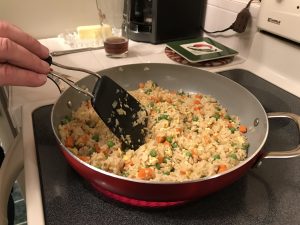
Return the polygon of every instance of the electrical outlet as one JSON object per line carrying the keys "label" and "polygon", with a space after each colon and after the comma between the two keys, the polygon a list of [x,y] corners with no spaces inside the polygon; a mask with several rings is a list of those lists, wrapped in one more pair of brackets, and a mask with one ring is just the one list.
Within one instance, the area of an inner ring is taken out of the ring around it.
{"label": "electrical outlet", "polygon": [[249,8],[244,8],[240,13],[239,12],[235,21],[232,25],[231,27],[232,29],[233,30],[238,33],[243,33],[246,29],[249,21],[251,17],[251,15],[249,11]]}

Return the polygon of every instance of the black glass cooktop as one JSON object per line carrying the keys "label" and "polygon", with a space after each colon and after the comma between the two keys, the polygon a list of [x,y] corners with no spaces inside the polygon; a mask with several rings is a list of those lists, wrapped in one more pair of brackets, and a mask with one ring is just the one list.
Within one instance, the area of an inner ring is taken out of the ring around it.
{"label": "black glass cooktop", "polygon": [[[245,225],[262,224],[300,224],[300,158],[282,159],[266,159],[260,167],[249,170],[247,174],[230,186],[218,192],[191,203],[170,208],[156,209],[139,208],[123,204],[110,199],[94,191],[66,162],[56,145],[55,139],[51,129],[50,116],[52,105],[48,105],[33,111],[33,122],[35,134],[36,148],[41,185],[45,221],[46,225],[71,225],[126,224],[130,225],[175,224],[219,224],[241,224]],[[253,93],[259,100],[267,112],[278,111],[292,112],[300,114],[300,99],[277,87],[247,71],[241,70],[224,71],[221,74],[239,83]],[[299,144],[299,138],[298,129],[294,122],[284,119],[271,119],[270,124],[270,132],[264,149],[279,150],[288,149]]]}

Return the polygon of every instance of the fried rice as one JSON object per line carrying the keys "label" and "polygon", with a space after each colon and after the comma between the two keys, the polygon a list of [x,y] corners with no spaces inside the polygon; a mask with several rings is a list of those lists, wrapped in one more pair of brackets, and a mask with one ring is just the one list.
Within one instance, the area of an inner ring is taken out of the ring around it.
{"label": "fried rice", "polygon": [[227,111],[214,97],[199,93],[186,93],[182,91],[172,91],[159,87],[154,81],[148,81],[140,84],[138,89],[130,92],[145,108],[148,113],[148,122],[147,126],[148,132],[145,143],[136,150],[129,149],[121,150],[121,142],[109,130],[94,110],[90,101],[84,101],[78,109],[64,119],[59,126],[59,132],[62,143],[78,158],[95,167],[118,175],[136,179],[159,181],[180,181],[193,180],[211,176],[225,171],[236,166],[247,157],[247,151],[249,144],[245,135],[247,127],[241,124],[238,117],[234,115],[229,115]]}

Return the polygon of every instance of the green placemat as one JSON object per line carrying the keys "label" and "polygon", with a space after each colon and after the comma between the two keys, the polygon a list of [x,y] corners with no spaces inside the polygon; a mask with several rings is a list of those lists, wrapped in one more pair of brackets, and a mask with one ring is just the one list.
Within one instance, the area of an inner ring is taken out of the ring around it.
{"label": "green placemat", "polygon": [[187,40],[177,41],[167,43],[167,47],[168,47],[187,60],[192,63],[202,62],[207,61],[223,58],[233,57],[234,56],[238,54],[238,52],[228,47],[223,45],[218,42],[206,37],[202,38],[192,39]]}

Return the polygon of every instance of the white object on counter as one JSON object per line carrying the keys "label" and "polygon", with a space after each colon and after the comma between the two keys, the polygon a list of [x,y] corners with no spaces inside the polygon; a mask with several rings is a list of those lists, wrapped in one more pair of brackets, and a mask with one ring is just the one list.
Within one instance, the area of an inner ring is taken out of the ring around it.
{"label": "white object on counter", "polygon": [[83,40],[88,39],[100,39],[102,38],[102,34],[101,29],[102,29],[101,25],[90,25],[88,26],[79,26],[76,28],[79,38],[79,39]]}

